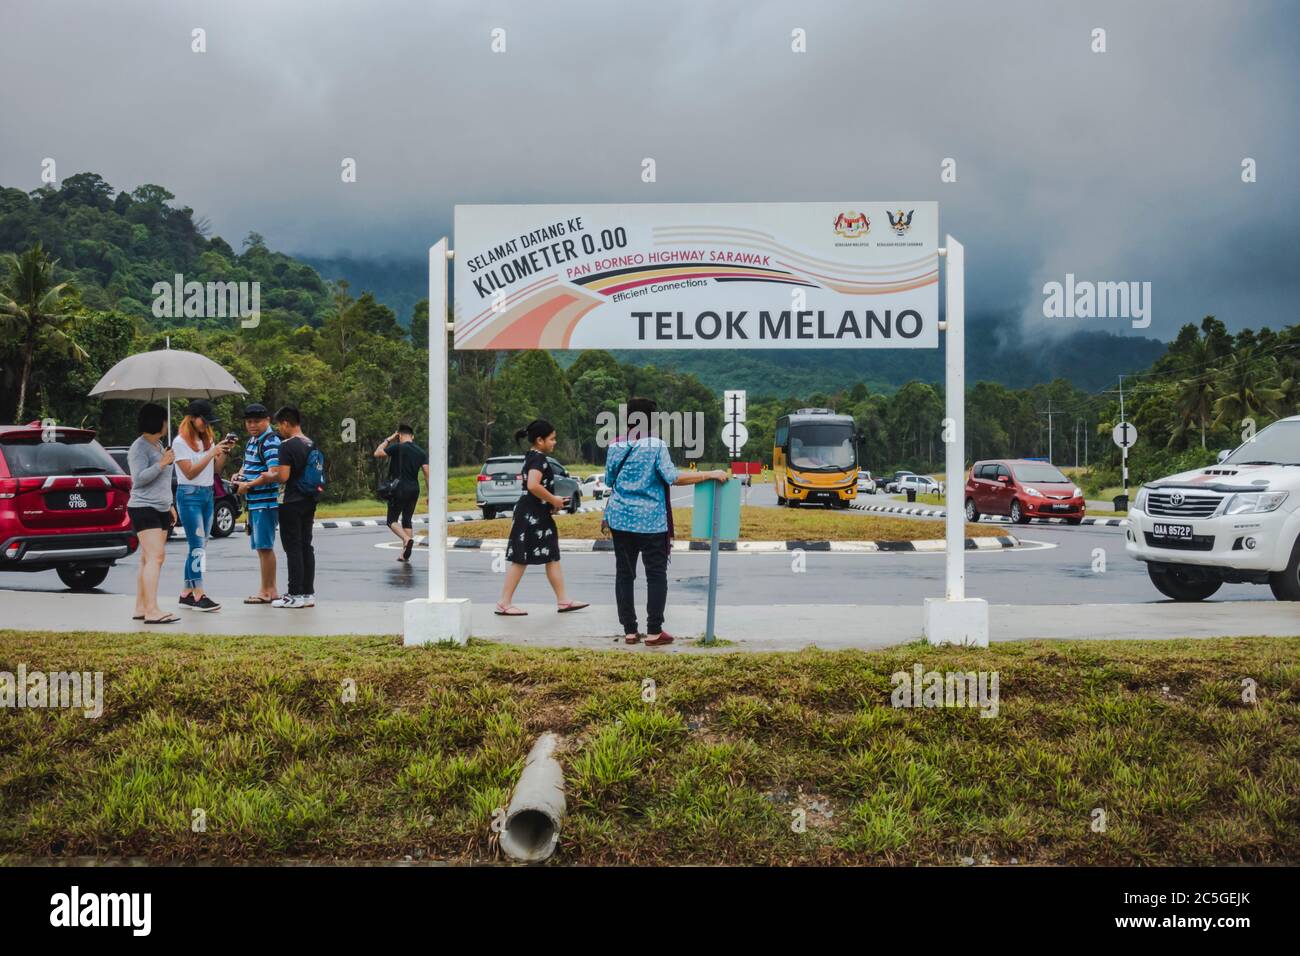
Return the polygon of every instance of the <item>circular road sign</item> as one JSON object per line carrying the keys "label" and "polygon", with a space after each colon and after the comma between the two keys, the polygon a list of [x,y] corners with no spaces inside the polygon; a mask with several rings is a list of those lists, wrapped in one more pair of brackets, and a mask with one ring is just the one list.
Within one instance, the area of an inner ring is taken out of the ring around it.
{"label": "circular road sign", "polygon": [[1114,442],[1120,449],[1126,449],[1131,447],[1135,444],[1137,437],[1137,432],[1134,426],[1126,422],[1121,422],[1115,426],[1112,433]]}
{"label": "circular road sign", "polygon": [[737,450],[744,446],[748,440],[748,432],[745,424],[738,422],[734,423],[728,422],[722,429],[722,440],[730,449]]}

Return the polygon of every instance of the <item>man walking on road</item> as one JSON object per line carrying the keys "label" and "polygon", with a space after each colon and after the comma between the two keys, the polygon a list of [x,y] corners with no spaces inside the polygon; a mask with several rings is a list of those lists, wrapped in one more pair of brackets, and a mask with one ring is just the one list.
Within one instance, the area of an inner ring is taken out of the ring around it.
{"label": "man walking on road", "polygon": [[279,465],[280,438],[271,427],[269,412],[263,404],[253,403],[245,407],[244,422],[249,436],[240,473],[235,476],[238,492],[245,497],[249,512],[248,523],[251,547],[258,554],[261,586],[256,594],[245,598],[244,604],[270,604],[279,596],[276,586],[276,563],[274,549],[277,528],[280,484],[274,479]]}
{"label": "man walking on road", "polygon": [[397,561],[408,562],[414,545],[412,526],[413,514],[419,499],[419,474],[423,472],[427,487],[429,478],[428,453],[414,442],[414,433],[411,425],[402,423],[398,430],[381,442],[374,452],[374,458],[388,458],[390,462],[389,480],[397,483],[388,501],[387,524],[404,546]]}

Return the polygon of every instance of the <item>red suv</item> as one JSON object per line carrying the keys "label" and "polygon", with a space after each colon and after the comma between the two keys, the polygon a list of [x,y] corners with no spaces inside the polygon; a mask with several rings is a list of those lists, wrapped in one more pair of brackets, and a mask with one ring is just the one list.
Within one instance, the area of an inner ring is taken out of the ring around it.
{"label": "red suv", "polygon": [[65,585],[76,590],[93,589],[103,582],[115,561],[131,554],[139,547],[126,510],[132,481],[95,439],[91,430],[63,427],[42,428],[40,421],[23,426],[0,426],[0,570],[27,571],[55,570]]}
{"label": "red suv", "polygon": [[965,488],[965,508],[967,521],[976,521],[981,514],[1007,515],[1016,523],[1027,523],[1033,518],[1062,517],[1068,524],[1079,525],[1084,517],[1085,505],[1082,491],[1066,476],[1048,461],[1020,460],[977,461],[972,467]]}

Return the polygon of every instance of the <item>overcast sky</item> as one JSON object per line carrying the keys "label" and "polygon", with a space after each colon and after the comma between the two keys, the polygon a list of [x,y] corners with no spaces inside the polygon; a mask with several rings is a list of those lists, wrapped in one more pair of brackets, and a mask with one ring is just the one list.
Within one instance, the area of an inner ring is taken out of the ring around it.
{"label": "overcast sky", "polygon": [[[1042,285],[1054,278],[1152,282],[1152,334],[1168,339],[1180,325],[1214,312],[1232,328],[1292,325],[1300,295],[1300,178],[1297,174],[1300,13],[1286,0],[1070,2],[1027,0],[812,0],[808,2],[497,2],[286,0],[4,0],[4,51],[0,59],[0,184],[35,189],[43,157],[56,159],[59,178],[91,169],[120,189],[158,182],[235,245],[251,229],[287,253],[415,258],[449,228],[456,202],[597,202],[938,200],[941,227],[966,243],[970,307],[1022,314],[1030,331],[1068,327],[1132,331],[1126,320],[1043,320]],[[358,182],[341,182],[342,158],[357,159]],[[656,159],[658,182],[641,183],[642,158]],[[1258,183],[1241,182],[1244,157],[1258,161]],[[207,53],[191,53],[191,30],[206,29]],[[940,163],[956,159],[957,183],[940,183]],[[806,30],[807,53],[790,52],[794,28]],[[1105,29],[1107,53],[1091,52],[1093,28]],[[492,29],[505,29],[506,53],[491,52]]]}

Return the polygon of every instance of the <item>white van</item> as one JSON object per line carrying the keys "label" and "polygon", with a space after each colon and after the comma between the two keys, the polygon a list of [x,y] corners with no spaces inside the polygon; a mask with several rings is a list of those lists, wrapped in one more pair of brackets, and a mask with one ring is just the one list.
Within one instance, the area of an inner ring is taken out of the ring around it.
{"label": "white van", "polygon": [[1150,578],[1160,592],[1176,601],[1197,601],[1210,597],[1225,583],[1267,583],[1278,600],[1300,601],[1300,415],[1274,422],[1232,452],[1221,452],[1218,464],[1175,475],[1141,486],[1129,515],[1126,550],[1135,559],[1146,562]]}

